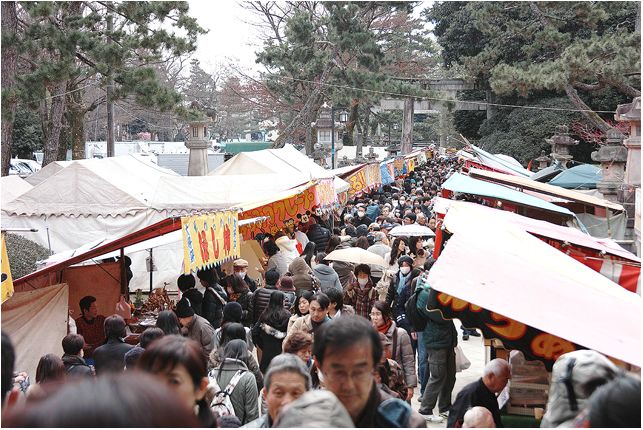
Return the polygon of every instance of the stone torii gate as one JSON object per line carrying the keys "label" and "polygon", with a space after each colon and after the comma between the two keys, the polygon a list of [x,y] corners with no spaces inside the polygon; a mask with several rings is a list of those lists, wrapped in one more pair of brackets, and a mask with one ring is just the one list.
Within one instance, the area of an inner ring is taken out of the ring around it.
{"label": "stone torii gate", "polygon": [[[489,119],[493,114],[492,107],[488,105],[486,101],[476,102],[450,102],[431,100],[417,100],[411,97],[401,99],[386,98],[381,100],[376,110],[403,110],[401,149],[402,154],[411,152],[413,131],[413,118],[415,113],[438,114],[440,119],[440,126],[444,125],[446,115],[449,110],[463,110],[486,111]],[[441,93],[438,98],[446,100],[455,100],[459,91],[476,89],[475,85],[460,79],[420,79],[414,78],[404,79],[400,78],[399,80],[419,85],[422,89]],[[446,135],[440,135],[440,146],[446,146]],[[487,101],[491,97],[490,91],[486,91]]]}

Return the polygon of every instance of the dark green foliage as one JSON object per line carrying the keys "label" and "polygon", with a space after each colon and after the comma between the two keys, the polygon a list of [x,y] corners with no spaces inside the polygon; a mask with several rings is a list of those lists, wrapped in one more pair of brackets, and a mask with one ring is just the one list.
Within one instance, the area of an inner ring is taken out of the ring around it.
{"label": "dark green foliage", "polygon": [[31,110],[19,107],[16,112],[13,129],[13,139],[12,154],[17,157],[31,159],[33,155],[33,151],[42,151],[44,136],[43,138],[42,128],[39,117]]}
{"label": "dark green foliage", "polygon": [[49,250],[30,240],[15,234],[6,234],[6,240],[7,252],[11,270],[12,278],[16,279],[29,274],[36,270],[36,262],[48,258],[50,255]]}
{"label": "dark green foliage", "polygon": [[[567,125],[582,119],[580,114],[567,111],[560,111],[516,108],[512,109],[503,108],[493,117],[489,120],[485,120],[478,131],[482,137],[477,144],[488,152],[505,154],[515,158],[526,166],[529,161],[539,156],[541,149],[551,153],[551,146],[544,140],[554,135],[557,126],[563,124]],[[555,99],[545,99],[528,104],[538,107],[570,108],[570,102],[565,98],[557,98]]]}

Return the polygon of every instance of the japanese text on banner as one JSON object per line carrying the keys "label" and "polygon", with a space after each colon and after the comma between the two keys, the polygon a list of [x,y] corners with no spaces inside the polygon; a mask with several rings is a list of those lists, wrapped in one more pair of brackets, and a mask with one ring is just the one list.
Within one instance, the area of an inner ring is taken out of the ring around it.
{"label": "japanese text on banner", "polygon": [[183,235],[184,255],[184,273],[188,273],[202,269],[233,258],[237,258],[240,254],[240,240],[238,224],[238,213],[234,211],[223,211],[210,214],[185,217],[181,217]]}

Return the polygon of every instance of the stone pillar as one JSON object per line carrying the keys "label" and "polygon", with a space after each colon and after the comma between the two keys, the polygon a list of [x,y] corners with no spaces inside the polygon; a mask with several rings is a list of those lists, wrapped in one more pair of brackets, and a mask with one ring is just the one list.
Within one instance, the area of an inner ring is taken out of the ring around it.
{"label": "stone pillar", "polygon": [[204,176],[209,173],[208,158],[207,152],[210,147],[209,137],[207,132],[207,128],[210,121],[209,119],[204,119],[190,122],[188,138],[185,145],[189,150],[188,176]]}
{"label": "stone pillar", "polygon": [[535,161],[539,163],[537,169],[538,167],[538,171],[545,169],[548,165],[550,161],[550,159],[546,154],[544,150],[542,150],[540,156],[533,161]]}
{"label": "stone pillar", "polygon": [[401,152],[404,156],[412,151],[413,137],[413,130],[414,108],[414,99],[410,97],[404,98],[404,106],[402,122]]}
{"label": "stone pillar", "polygon": [[552,161],[559,161],[562,166],[566,168],[567,167],[567,163],[573,159],[573,157],[570,153],[570,147],[578,144],[578,141],[574,140],[569,136],[568,127],[565,125],[559,125],[556,129],[556,134],[552,136],[552,138],[546,140],[552,147],[551,158],[552,156]]}
{"label": "stone pillar", "polygon": [[627,213],[627,226],[625,235],[625,239],[633,241],[633,246],[629,247],[630,250],[640,256],[640,219],[637,219],[636,208],[636,194],[640,196],[641,174],[640,131],[641,120],[640,101],[640,97],[636,97],[631,103],[618,106],[615,116],[616,121],[628,122],[630,127],[629,137],[622,142],[627,152],[627,156],[624,175],[624,182],[619,191],[619,201],[624,207]]}
{"label": "stone pillar", "polygon": [[600,162],[601,166],[602,179],[597,185],[597,189],[602,193],[604,198],[613,202],[619,202],[619,192],[622,186],[624,178],[624,170],[627,157],[627,150],[623,145],[623,136],[617,129],[613,128],[607,131],[607,142],[597,151],[592,152],[591,157],[594,161]]}

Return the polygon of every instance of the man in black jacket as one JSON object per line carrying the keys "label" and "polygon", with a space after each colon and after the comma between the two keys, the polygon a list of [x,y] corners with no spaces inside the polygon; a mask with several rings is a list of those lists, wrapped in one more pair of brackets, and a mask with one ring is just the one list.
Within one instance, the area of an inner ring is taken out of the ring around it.
{"label": "man in black jacket", "polygon": [[226,293],[222,287],[218,284],[218,276],[214,269],[205,269],[197,271],[197,276],[205,290],[201,307],[202,308],[202,312],[201,316],[208,320],[215,329],[220,327],[223,313],[223,308],[227,302],[228,298]]}
{"label": "man in black jacket", "polygon": [[109,371],[122,372],[125,365],[124,356],[133,346],[123,342],[126,335],[126,324],[124,319],[120,316],[115,314],[106,318],[104,325],[107,342],[95,350],[93,355],[95,363],[96,374],[99,375]]}
{"label": "man in black jacket", "polygon": [[82,357],[82,353],[85,342],[83,336],[79,334],[71,333],[63,338],[62,343],[62,347],[64,352],[62,359],[67,375],[76,376],[87,376],[91,377],[95,374],[92,369],[85,361]]}
{"label": "man in black jacket", "polygon": [[253,324],[256,323],[261,315],[268,306],[272,292],[277,291],[276,285],[280,277],[279,273],[275,268],[268,270],[265,274],[265,282],[266,284],[264,288],[258,288],[252,296],[253,306],[253,313],[252,320]]}
{"label": "man in black jacket", "polygon": [[196,314],[202,316],[202,308],[203,294],[195,288],[196,283],[193,274],[183,274],[178,277],[177,281],[177,285],[182,294],[181,297],[186,297],[191,304],[191,306]]}
{"label": "man in black jacket", "polygon": [[308,230],[306,234],[309,240],[315,243],[315,249],[319,252],[324,251],[330,239],[331,234],[329,230],[319,224],[315,223],[310,225]]}
{"label": "man in black jacket", "polygon": [[508,362],[502,359],[493,359],[485,366],[483,377],[465,386],[458,394],[449,412],[447,427],[461,427],[462,425],[465,413],[471,408],[477,406],[481,406],[487,409],[491,412],[496,427],[503,427],[498,406],[496,395],[504,389],[511,376],[510,367]]}

